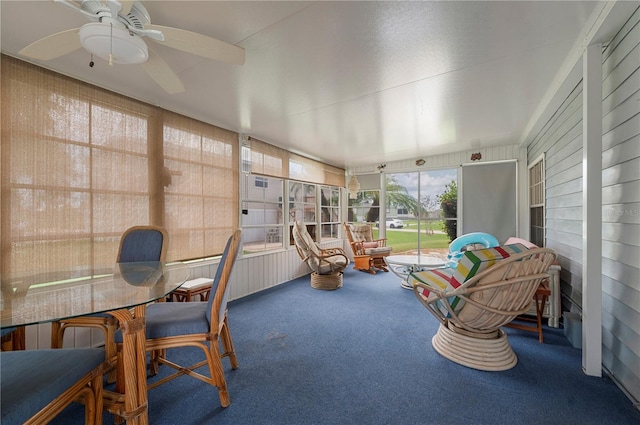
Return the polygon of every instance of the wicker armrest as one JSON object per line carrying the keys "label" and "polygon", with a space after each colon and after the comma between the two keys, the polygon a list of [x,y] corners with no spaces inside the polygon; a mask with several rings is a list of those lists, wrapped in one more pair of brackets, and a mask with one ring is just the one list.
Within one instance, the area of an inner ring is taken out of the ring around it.
{"label": "wicker armrest", "polygon": [[346,253],[344,250],[344,249],[338,247],[336,248],[329,248],[323,249],[321,250],[323,255],[344,255],[346,258]]}

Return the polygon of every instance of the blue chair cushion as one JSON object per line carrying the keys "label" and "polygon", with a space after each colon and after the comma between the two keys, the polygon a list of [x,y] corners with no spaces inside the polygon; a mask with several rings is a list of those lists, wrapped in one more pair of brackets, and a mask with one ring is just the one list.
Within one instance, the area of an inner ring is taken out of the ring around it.
{"label": "blue chair cushion", "polygon": [[[146,335],[147,339],[189,334],[205,333],[209,331],[209,323],[206,317],[206,312],[209,308],[207,302],[164,302],[148,305],[146,309]],[[116,343],[122,343],[122,333],[119,328],[115,334],[115,339]]]}
{"label": "blue chair cushion", "polygon": [[127,234],[121,246],[118,262],[136,262],[159,261],[163,245],[163,234],[157,230],[143,229],[134,230]]}
{"label": "blue chair cushion", "polygon": [[9,328],[5,328],[0,330],[0,336],[4,337],[6,335],[16,330],[16,327],[13,327]]}
{"label": "blue chair cushion", "polygon": [[104,362],[105,357],[104,350],[99,348],[85,348],[73,349],[52,349],[0,352],[0,380],[2,397],[0,406],[1,416],[0,422],[4,425],[21,424],[41,410],[87,374]]}

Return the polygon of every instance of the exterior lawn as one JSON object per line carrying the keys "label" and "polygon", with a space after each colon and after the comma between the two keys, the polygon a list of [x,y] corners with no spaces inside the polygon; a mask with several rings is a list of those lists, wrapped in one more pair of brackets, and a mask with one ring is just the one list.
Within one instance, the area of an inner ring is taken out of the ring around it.
{"label": "exterior lawn", "polygon": [[[386,233],[387,241],[387,246],[393,247],[393,253],[397,254],[408,251],[413,251],[417,250],[418,244],[418,231],[413,231],[387,229]],[[432,250],[448,249],[450,242],[449,237],[443,233],[439,233],[427,234],[424,232],[420,234],[420,240],[421,250],[425,250],[434,249]],[[374,229],[374,238],[378,238],[378,229]]]}

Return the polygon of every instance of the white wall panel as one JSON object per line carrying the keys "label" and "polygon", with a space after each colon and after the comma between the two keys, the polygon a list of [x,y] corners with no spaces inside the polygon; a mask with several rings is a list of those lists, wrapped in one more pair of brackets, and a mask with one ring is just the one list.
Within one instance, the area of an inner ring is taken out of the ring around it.
{"label": "white wall panel", "polygon": [[[640,399],[640,296],[640,272],[638,262],[640,255],[640,8],[638,8],[603,52],[602,85],[603,94],[602,177],[602,361],[618,384],[636,400]],[[558,252],[562,268],[561,276],[564,307],[579,310],[581,306],[582,276],[582,86],[580,82],[555,111],[548,111],[544,116],[552,117],[540,129],[528,146],[527,158],[531,161],[546,151],[546,165],[547,245]]]}
{"label": "white wall panel", "polygon": [[602,236],[603,278],[603,365],[614,374],[615,378],[636,400],[640,400],[640,266],[638,260],[640,256],[640,7],[614,38],[604,53],[603,74],[603,184],[602,192],[603,216]]}

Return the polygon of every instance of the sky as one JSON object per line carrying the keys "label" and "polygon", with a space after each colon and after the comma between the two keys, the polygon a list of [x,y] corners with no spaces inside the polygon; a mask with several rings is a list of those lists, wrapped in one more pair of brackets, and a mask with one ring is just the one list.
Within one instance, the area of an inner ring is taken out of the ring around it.
{"label": "sky", "polygon": [[418,198],[419,179],[420,181],[420,195],[419,199],[424,200],[426,196],[429,196],[431,201],[436,202],[437,196],[445,192],[445,186],[453,180],[457,182],[457,168],[452,169],[436,170],[406,173],[389,173],[386,177],[393,178],[401,185],[407,188],[410,195]]}

